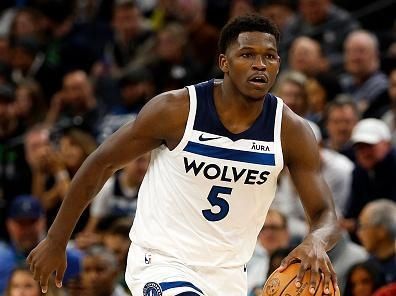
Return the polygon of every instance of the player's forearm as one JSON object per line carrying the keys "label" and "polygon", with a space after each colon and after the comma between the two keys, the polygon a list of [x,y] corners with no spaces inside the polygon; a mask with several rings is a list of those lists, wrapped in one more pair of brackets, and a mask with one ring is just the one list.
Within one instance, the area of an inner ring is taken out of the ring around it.
{"label": "player's forearm", "polygon": [[326,208],[318,213],[318,215],[312,221],[311,229],[307,237],[310,237],[319,242],[323,244],[326,250],[328,251],[333,248],[339,239],[340,235],[340,230],[337,221],[336,215],[334,209]]}
{"label": "player's forearm", "polygon": [[70,238],[72,232],[81,214],[114,171],[111,167],[101,162],[92,154],[81,167],[71,182],[69,190],[62,204],[55,220],[48,232],[48,236],[64,247]]}

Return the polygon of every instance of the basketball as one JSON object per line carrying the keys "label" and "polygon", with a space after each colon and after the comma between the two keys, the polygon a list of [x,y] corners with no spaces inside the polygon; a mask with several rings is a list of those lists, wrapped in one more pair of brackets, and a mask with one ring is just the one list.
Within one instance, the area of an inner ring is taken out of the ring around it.
{"label": "basketball", "polygon": [[[296,262],[288,266],[288,268],[281,273],[277,270],[273,272],[267,280],[263,288],[262,296],[312,296],[325,295],[323,292],[324,288],[323,283],[323,277],[320,278],[319,286],[316,290],[315,294],[310,294],[309,289],[309,271],[305,273],[300,288],[296,287],[295,283],[295,279],[297,275],[298,271],[300,267],[300,263]],[[328,295],[335,296],[340,296],[339,291],[336,292],[331,281],[329,286],[330,292]]]}

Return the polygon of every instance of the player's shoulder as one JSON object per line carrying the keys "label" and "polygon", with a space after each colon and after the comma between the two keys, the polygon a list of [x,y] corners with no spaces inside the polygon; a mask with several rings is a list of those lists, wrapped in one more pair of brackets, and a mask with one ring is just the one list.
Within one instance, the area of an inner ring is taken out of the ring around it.
{"label": "player's shoulder", "polygon": [[164,92],[154,97],[151,101],[156,104],[164,107],[168,107],[172,108],[181,106],[189,103],[189,94],[187,88],[180,88],[182,89],[177,89]]}
{"label": "player's shoulder", "polygon": [[282,124],[281,137],[282,147],[284,154],[285,161],[287,164],[290,160],[298,158],[308,153],[309,154],[318,149],[317,143],[312,130],[307,121],[303,118],[294,113],[290,108],[284,105],[283,109]]}
{"label": "player's shoulder", "polygon": [[303,118],[295,113],[285,104],[283,104],[282,126],[282,130],[286,132],[287,133],[294,133],[298,131],[302,132],[305,131],[310,131],[310,128],[308,122]]}
{"label": "player's shoulder", "polygon": [[188,114],[189,106],[189,100],[188,91],[185,87],[181,89],[177,89],[161,93],[152,98],[144,107],[140,113],[140,117],[144,116],[151,119],[155,118],[167,121],[172,119],[176,117],[179,118],[184,116]]}

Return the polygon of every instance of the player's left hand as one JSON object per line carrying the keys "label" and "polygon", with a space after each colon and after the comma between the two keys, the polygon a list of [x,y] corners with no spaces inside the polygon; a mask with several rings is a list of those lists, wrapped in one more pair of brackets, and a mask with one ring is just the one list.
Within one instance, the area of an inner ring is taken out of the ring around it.
{"label": "player's left hand", "polygon": [[325,246],[322,241],[310,234],[305,238],[303,242],[290,252],[290,254],[282,260],[280,267],[278,268],[279,272],[283,271],[292,263],[297,259],[302,263],[296,278],[296,286],[300,287],[305,273],[310,271],[310,286],[309,290],[311,294],[315,294],[317,288],[321,277],[322,272],[324,279],[324,294],[330,294],[330,281],[332,281],[335,289],[338,289],[337,279],[336,274],[329,258],[326,252]]}

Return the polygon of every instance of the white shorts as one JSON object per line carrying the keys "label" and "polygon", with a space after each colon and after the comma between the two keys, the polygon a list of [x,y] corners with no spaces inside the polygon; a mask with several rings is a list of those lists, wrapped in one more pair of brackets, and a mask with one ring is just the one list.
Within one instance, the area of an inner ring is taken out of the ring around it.
{"label": "white shorts", "polygon": [[176,259],[148,251],[132,243],[129,251],[125,276],[126,282],[129,288],[134,296],[201,296],[247,296],[247,275],[245,266],[230,268],[206,267],[201,267],[187,266]]}

